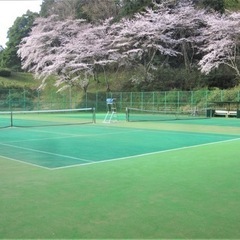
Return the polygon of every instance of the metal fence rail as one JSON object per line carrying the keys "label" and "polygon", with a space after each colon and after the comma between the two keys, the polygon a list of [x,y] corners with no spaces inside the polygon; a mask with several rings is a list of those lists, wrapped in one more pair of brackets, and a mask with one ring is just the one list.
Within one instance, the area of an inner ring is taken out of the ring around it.
{"label": "metal fence rail", "polygon": [[130,107],[153,110],[189,109],[194,108],[205,109],[212,108],[213,102],[230,101],[240,101],[240,91],[236,89],[230,90],[219,90],[179,91],[144,92],[110,92],[82,93],[75,91],[70,91],[70,90],[58,93],[55,91],[48,92],[47,94],[36,90],[8,89],[0,90],[0,111],[19,110],[23,110],[66,109],[86,107],[95,107],[96,111],[106,111],[106,99],[110,97],[115,98],[118,111],[125,111],[125,107]]}

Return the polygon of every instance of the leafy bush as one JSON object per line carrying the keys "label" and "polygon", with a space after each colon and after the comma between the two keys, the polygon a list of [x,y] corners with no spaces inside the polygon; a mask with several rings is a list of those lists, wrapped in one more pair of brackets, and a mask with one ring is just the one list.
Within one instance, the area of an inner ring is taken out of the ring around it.
{"label": "leafy bush", "polygon": [[0,68],[0,76],[3,77],[10,77],[11,75],[11,70],[3,68]]}

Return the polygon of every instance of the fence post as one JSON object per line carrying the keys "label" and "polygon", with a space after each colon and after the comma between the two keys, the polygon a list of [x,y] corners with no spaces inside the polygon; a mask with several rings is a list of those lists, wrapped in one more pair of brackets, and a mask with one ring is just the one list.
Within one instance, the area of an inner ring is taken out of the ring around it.
{"label": "fence post", "polygon": [[70,84],[69,91],[69,107],[71,110],[73,106],[72,105],[72,88]]}
{"label": "fence post", "polygon": [[155,92],[152,92],[152,97],[153,99],[152,110],[156,109],[155,108]]}
{"label": "fence post", "polygon": [[8,102],[8,106],[9,110],[12,110],[12,105],[11,101],[12,103],[11,94],[11,90],[9,89],[8,93],[8,97],[9,101]]}
{"label": "fence post", "polygon": [[133,96],[132,98],[132,92],[130,92],[130,105],[132,108],[132,100]]}
{"label": "fence post", "polygon": [[164,95],[165,93],[164,102],[164,109],[166,112],[167,104],[167,92],[165,90]]}
{"label": "fence post", "polygon": [[85,96],[86,96],[85,99],[85,106],[87,109],[88,106],[87,105],[88,101],[88,97],[87,90]]}
{"label": "fence post", "polygon": [[95,101],[95,108],[97,112],[98,109],[98,91],[96,92]]}
{"label": "fence post", "polygon": [[194,91],[191,91],[191,108],[195,107],[194,106]]}
{"label": "fence post", "polygon": [[180,107],[180,91],[178,91],[177,94],[178,101],[177,106],[178,111]]}
{"label": "fence post", "polygon": [[37,90],[37,94],[38,98],[37,103],[37,109],[40,110],[40,90]]}
{"label": "fence post", "polygon": [[221,101],[223,101],[223,97],[224,93],[223,95],[223,90],[221,90]]}
{"label": "fence post", "polygon": [[24,88],[23,91],[23,109],[26,110],[26,93]]}
{"label": "fence post", "polygon": [[208,107],[208,90],[206,90],[205,95],[205,101],[206,99],[205,106],[207,110]]}
{"label": "fence post", "polygon": [[121,111],[123,107],[123,99],[122,92],[120,92],[120,105],[119,103],[120,107],[119,105]]}

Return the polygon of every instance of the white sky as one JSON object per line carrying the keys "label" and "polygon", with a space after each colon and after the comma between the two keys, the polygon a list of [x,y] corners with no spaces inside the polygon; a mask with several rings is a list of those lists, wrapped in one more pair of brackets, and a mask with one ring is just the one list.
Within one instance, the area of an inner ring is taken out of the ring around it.
{"label": "white sky", "polygon": [[33,12],[38,12],[40,11],[40,7],[42,3],[42,0],[0,0],[0,44],[4,47],[6,46],[8,29],[12,26],[17,17],[21,17],[24,14],[29,10]]}

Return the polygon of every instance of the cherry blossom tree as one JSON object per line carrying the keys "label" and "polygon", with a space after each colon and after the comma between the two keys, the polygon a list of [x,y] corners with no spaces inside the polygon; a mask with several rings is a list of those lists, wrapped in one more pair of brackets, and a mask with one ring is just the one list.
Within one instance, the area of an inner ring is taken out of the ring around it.
{"label": "cherry blossom tree", "polygon": [[212,70],[217,68],[221,65],[225,65],[231,68],[235,73],[238,78],[240,78],[240,74],[239,63],[240,65],[239,57],[239,53],[240,41],[239,43],[240,35],[240,13],[230,13],[222,16],[215,14],[208,15],[206,19],[207,25],[203,33],[203,36],[205,40],[205,44],[202,50],[204,55],[199,64],[201,71],[206,74],[209,74]]}
{"label": "cherry blossom tree", "polygon": [[[152,73],[158,67],[154,64],[156,55],[165,56],[165,58],[172,57],[183,56],[186,68],[186,69],[190,69],[193,56],[197,51],[198,46],[202,41],[201,34],[201,30],[204,26],[205,11],[196,9],[189,2],[189,1],[178,4],[175,7],[169,6],[168,1],[161,4],[155,4],[153,9],[148,8],[142,13],[136,14],[132,20],[124,19],[119,23],[112,26],[111,31],[113,31],[114,39],[114,44],[116,48],[120,49],[122,56],[134,65],[143,70],[140,75],[137,76],[137,80],[149,81],[153,78]],[[190,52],[192,56],[188,56]]]}
{"label": "cherry blossom tree", "polygon": [[173,14],[177,15],[177,18],[172,30],[174,32],[174,36],[178,41],[178,48],[182,55],[186,71],[189,73],[194,65],[193,61],[198,51],[199,46],[201,46],[203,42],[203,38],[201,36],[202,32],[205,27],[205,19],[207,15],[205,11],[200,9],[196,9],[193,5],[189,4],[183,4],[179,7],[175,8]]}
{"label": "cherry blossom tree", "polygon": [[[156,55],[163,57],[175,57],[179,55],[184,56],[185,64],[190,64],[189,57],[187,54],[187,45],[192,47],[193,53],[197,45],[202,41],[201,32],[202,22],[205,14],[202,11],[194,9],[190,3],[180,5],[175,8],[170,7],[165,2],[162,4],[155,4],[153,9],[148,8],[144,12],[136,14],[132,19],[125,18],[121,21],[116,23],[111,23],[111,18],[98,25],[92,24],[82,19],[74,20],[70,19],[62,21],[55,15],[45,18],[41,18],[37,19],[31,33],[28,37],[24,38],[20,46],[18,53],[22,60],[22,68],[34,73],[36,77],[43,79],[43,85],[48,76],[55,74],[57,77],[57,85],[61,90],[68,86],[79,85],[86,91],[90,80],[95,72],[100,66],[105,74],[108,67],[115,66],[136,66],[140,73],[137,80],[150,82],[153,78],[153,73],[158,66],[156,64]],[[108,89],[109,87],[106,75],[105,76]]]}
{"label": "cherry blossom tree", "polygon": [[174,15],[170,17],[169,13],[163,11],[163,9],[159,8],[155,10],[149,8],[143,13],[139,13],[135,15],[133,19],[123,19],[122,21],[111,26],[111,35],[115,37],[113,37],[112,45],[113,49],[117,49],[117,52],[121,54],[118,59],[122,64],[130,65],[136,67],[140,73],[137,77],[137,81],[151,81],[152,77],[151,71],[155,69],[154,62],[155,57],[157,53],[167,56],[174,56],[178,53],[172,48],[175,42],[171,37],[171,33],[167,32],[171,27],[175,21]]}
{"label": "cherry blossom tree", "polygon": [[64,85],[66,82],[68,86],[79,84],[84,90],[88,86],[89,76],[93,76],[93,69],[95,64],[99,64],[100,60],[105,59],[107,53],[104,47],[107,43],[106,36],[106,24],[95,26],[83,20],[72,20],[60,21],[57,16],[52,16],[48,18],[39,18],[36,22],[29,37],[23,39],[22,43],[18,52],[22,59],[22,68],[34,73],[37,78],[43,79],[44,84],[47,77],[54,74],[58,76],[57,85],[58,86]]}
{"label": "cherry blossom tree", "polygon": [[[85,26],[84,21],[80,20],[70,20],[63,22],[59,21],[57,16],[52,16],[48,18],[39,18],[35,21],[35,25],[32,29],[30,36],[24,38],[20,46],[18,53],[22,59],[22,67],[34,73],[41,73],[45,76],[45,70],[53,68],[53,64],[60,64],[60,62],[56,62],[64,55],[64,48],[69,41],[77,35],[79,28]],[[55,71],[58,71],[58,68],[55,68]]]}
{"label": "cherry blossom tree", "polygon": [[[71,85],[75,83],[79,83],[79,78],[84,79],[85,86],[88,82],[86,79],[92,74],[95,67],[100,65],[104,70],[104,67],[114,63],[122,65],[126,64],[133,59],[136,60],[136,55],[141,60],[145,61],[146,73],[152,66],[152,62],[157,51],[165,55],[174,55],[177,53],[167,46],[171,43],[169,36],[163,34],[174,19],[167,16],[163,17],[161,21],[158,18],[158,14],[149,9],[146,14],[145,19],[141,14],[137,15],[135,19],[131,20],[126,19],[119,23],[110,25],[110,20],[105,21],[102,25],[93,25],[82,20],[75,20],[59,21],[56,15],[49,18],[40,18],[37,20],[30,36],[24,39],[18,52],[22,59],[23,64],[22,68],[34,72],[37,77],[45,79],[50,75],[55,74],[59,76],[57,83],[58,86],[66,82]],[[148,62],[144,60],[149,58]]]}

